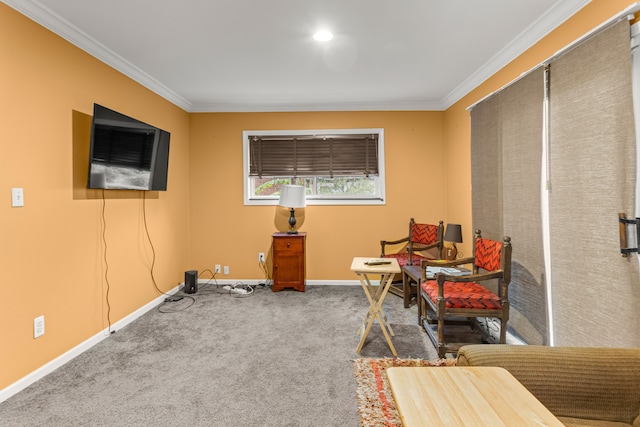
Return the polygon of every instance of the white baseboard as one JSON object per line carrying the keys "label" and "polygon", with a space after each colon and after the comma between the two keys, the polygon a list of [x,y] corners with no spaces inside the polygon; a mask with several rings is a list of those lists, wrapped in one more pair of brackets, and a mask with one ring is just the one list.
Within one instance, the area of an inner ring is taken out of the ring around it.
{"label": "white baseboard", "polygon": [[[114,324],[109,328],[103,330],[61,355],[24,377],[10,385],[0,391],[0,403],[6,400],[29,386],[89,349],[111,335],[111,331],[115,331],[127,325],[163,302],[167,295],[161,295],[155,299]],[[180,286],[178,286],[166,293],[169,294],[174,294],[179,291]]]}
{"label": "white baseboard", "polygon": [[307,280],[306,283],[308,285],[322,285],[343,286],[360,286],[359,280]]}
{"label": "white baseboard", "polygon": [[[256,286],[266,282],[271,284],[271,280],[264,280],[266,279],[258,280],[252,279],[248,280],[240,279],[222,279],[218,280],[208,279],[198,279],[198,284],[199,286],[207,284],[220,285],[245,285]],[[334,286],[337,285],[341,286],[345,285],[350,286],[360,286],[360,282],[357,280],[305,280],[306,285],[330,285]],[[180,286],[180,290],[184,284],[183,282]]]}

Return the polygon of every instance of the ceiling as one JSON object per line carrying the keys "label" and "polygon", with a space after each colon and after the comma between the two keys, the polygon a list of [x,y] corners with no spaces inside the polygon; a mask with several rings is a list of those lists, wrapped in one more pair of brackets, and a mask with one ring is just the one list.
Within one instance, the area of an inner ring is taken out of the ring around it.
{"label": "ceiling", "polygon": [[[257,111],[444,110],[454,103],[587,4],[590,0],[188,0],[166,2],[151,0],[42,0],[1,0],[7,4],[189,112]],[[314,40],[311,35],[321,27],[334,32],[334,39],[323,44]]]}

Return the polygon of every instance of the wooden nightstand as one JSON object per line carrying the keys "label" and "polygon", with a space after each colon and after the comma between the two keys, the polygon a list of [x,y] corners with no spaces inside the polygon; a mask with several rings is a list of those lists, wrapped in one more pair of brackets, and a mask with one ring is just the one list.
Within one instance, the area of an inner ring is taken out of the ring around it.
{"label": "wooden nightstand", "polygon": [[297,234],[289,234],[285,232],[273,233],[273,240],[272,244],[273,254],[273,279],[272,292],[280,291],[285,288],[292,288],[295,290],[305,292],[305,250],[306,232],[300,232]]}

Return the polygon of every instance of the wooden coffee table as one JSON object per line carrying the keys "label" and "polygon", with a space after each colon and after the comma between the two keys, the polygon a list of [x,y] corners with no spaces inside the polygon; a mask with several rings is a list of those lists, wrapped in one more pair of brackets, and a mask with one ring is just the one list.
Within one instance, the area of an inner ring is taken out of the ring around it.
{"label": "wooden coffee table", "polygon": [[387,377],[400,415],[405,427],[439,426],[448,427],[484,427],[511,426],[515,427],[542,426],[563,427],[562,423],[514,377],[507,370],[497,367],[393,367],[386,370]]}

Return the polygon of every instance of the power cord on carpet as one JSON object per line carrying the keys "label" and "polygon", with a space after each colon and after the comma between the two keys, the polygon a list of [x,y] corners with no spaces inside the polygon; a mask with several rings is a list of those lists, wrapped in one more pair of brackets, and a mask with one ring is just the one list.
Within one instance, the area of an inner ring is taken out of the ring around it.
{"label": "power cord on carpet", "polygon": [[259,267],[260,267],[264,274],[264,282],[259,283],[257,286],[266,288],[270,286],[271,286],[272,282],[267,264],[265,261],[258,261]]}
{"label": "power cord on carpet", "polygon": [[[187,295],[178,295],[176,294],[166,298],[162,304],[158,305],[157,310],[161,313],[174,313],[183,311],[191,307],[195,304],[196,300],[194,297]],[[182,306],[182,305],[176,308],[176,303],[181,301],[185,301],[189,304]],[[176,309],[171,309],[167,310],[166,307],[173,307]]]}
{"label": "power cord on carpet", "polygon": [[[220,290],[220,285],[216,279],[216,274],[209,269],[205,269],[199,274],[198,279],[201,279],[203,273],[209,272],[211,276],[208,281],[201,285],[199,291],[195,294],[185,294],[182,290],[175,294],[167,296],[162,304],[157,307],[157,310],[162,313],[174,313],[183,311],[195,305],[197,293],[205,294],[218,293],[226,293],[235,298],[244,298],[253,295],[256,287],[239,281],[231,285],[224,285]],[[173,305],[185,300],[189,302],[187,306],[181,304],[179,308],[167,310],[166,308],[169,304]],[[261,286],[266,288],[266,284],[261,283],[256,286]],[[206,289],[212,284],[216,286],[212,289]]]}
{"label": "power cord on carpet", "polygon": [[[183,311],[189,308],[194,305],[196,301],[195,297],[190,295],[186,295],[181,291],[177,293],[169,296],[165,299],[163,303],[158,306],[158,311],[162,313],[174,313]],[[201,285],[201,289],[205,288],[212,283],[216,283],[217,288],[217,283],[215,279],[215,273],[209,269],[205,269],[198,275],[198,279],[200,279],[204,273],[209,272],[211,276],[208,281]],[[162,309],[169,303],[176,303],[185,299],[187,299],[190,303],[187,305],[174,310],[170,310]]]}
{"label": "power cord on carpet", "polygon": [[243,284],[242,282],[237,282],[232,285],[224,285],[223,290],[227,291],[234,297],[247,297],[252,295],[255,289],[250,285]]}

